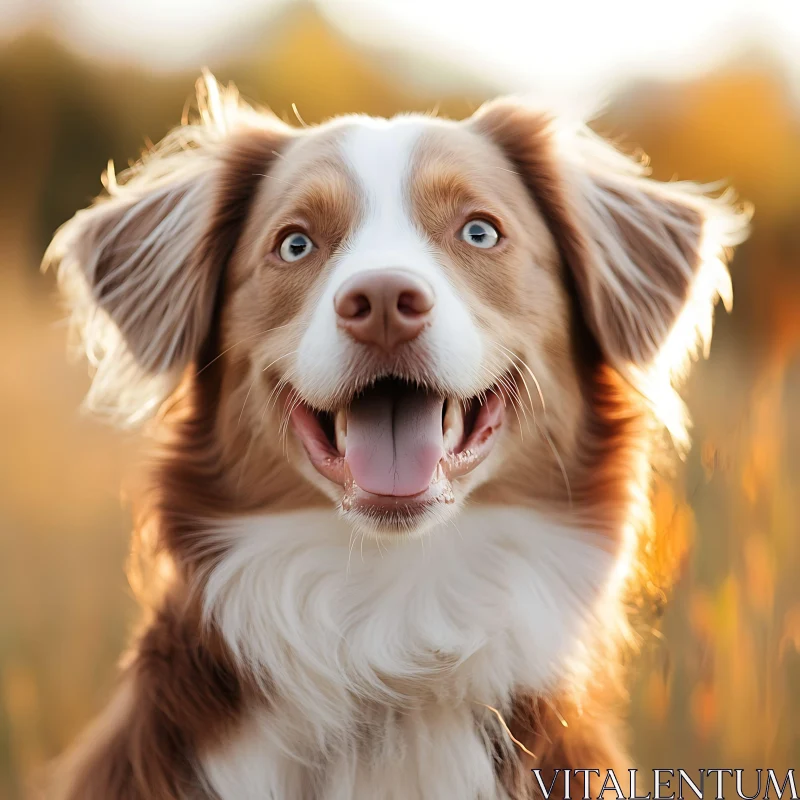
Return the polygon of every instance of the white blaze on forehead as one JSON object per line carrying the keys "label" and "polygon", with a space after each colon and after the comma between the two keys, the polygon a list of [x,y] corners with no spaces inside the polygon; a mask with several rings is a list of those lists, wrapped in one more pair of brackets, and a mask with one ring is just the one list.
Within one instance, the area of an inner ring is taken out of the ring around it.
{"label": "white blaze on forehead", "polygon": [[482,340],[465,301],[457,295],[440,263],[444,257],[413,221],[409,186],[414,176],[415,153],[424,148],[424,132],[447,123],[420,117],[402,117],[393,120],[357,119],[341,136],[339,148],[344,164],[358,186],[362,201],[361,223],[339,253],[333,257],[331,269],[298,350],[295,385],[307,398],[320,400],[335,393],[363,358],[363,347],[356,344],[337,327],[333,301],[336,292],[348,278],[362,271],[400,268],[419,275],[432,286],[436,299],[433,319],[420,342],[428,356],[430,370],[455,393],[477,393],[483,353]]}
{"label": "white blaze on forehead", "polygon": [[355,236],[348,270],[351,274],[361,269],[421,265],[430,258],[429,249],[412,222],[408,184],[412,173],[414,152],[425,130],[425,122],[414,118],[401,118],[393,121],[369,120],[353,128],[342,141],[341,148],[347,164],[363,192],[366,206],[363,224]]}

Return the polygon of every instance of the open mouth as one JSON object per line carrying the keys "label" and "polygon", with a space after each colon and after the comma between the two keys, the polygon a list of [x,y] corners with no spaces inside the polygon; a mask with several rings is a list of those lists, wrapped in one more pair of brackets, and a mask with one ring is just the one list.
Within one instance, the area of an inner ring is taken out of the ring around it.
{"label": "open mouth", "polygon": [[471,472],[490,452],[504,416],[504,403],[499,392],[492,390],[466,401],[444,397],[416,384],[395,378],[385,378],[377,381],[335,412],[317,412],[302,402],[294,406],[291,413],[291,423],[312,464],[321,475],[344,488],[343,509],[378,511],[382,509],[412,516],[433,504],[453,501],[452,480]]}

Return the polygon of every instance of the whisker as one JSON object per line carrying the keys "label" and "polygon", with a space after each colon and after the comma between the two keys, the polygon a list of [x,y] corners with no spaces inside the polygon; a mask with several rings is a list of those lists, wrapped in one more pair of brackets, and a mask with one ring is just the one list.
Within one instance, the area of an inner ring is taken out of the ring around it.
{"label": "whisker", "polygon": [[[521,411],[525,420],[527,429],[530,430],[530,423],[524,403],[518,389],[512,380],[508,376],[504,376],[498,380],[508,393],[511,402],[515,409],[518,407]],[[535,412],[531,409],[534,415],[535,420]]]}
{"label": "whisker", "polygon": [[[285,439],[293,412],[302,400],[297,395],[290,395],[289,403],[287,403],[287,407],[282,414],[279,429],[279,437],[284,445],[286,444]],[[284,448],[285,455],[288,455],[288,451]]]}
{"label": "whisker", "polygon": [[255,378],[251,383],[249,387],[241,409],[240,414],[237,421],[237,428],[239,427],[247,401],[249,397],[253,387],[255,383],[258,378]]}
{"label": "whisker", "polygon": [[496,166],[493,168],[503,171],[522,177],[520,173],[517,171],[511,169],[498,166]]}
{"label": "whisker", "polygon": [[284,457],[288,459],[288,431],[292,415],[295,409],[303,402],[301,396],[295,392],[295,396],[292,399],[293,401],[291,406],[285,414],[281,423],[280,432],[279,436],[283,447]]}
{"label": "whisker", "polygon": [[296,188],[296,184],[294,184],[284,179],[280,178],[276,176],[263,173],[253,173],[253,177],[258,177],[267,178],[278,181],[284,183],[291,188]]}
{"label": "whisker", "polygon": [[279,379],[266,401],[264,411],[262,414],[262,422],[267,409],[268,409],[273,402],[276,402],[281,392],[291,381],[294,376],[293,370],[289,369],[285,375]]}
{"label": "whisker", "polygon": [[459,528],[452,517],[450,517],[447,521],[454,527],[457,532],[458,535],[461,540],[464,541],[463,536]]}
{"label": "whisker", "polygon": [[563,461],[553,441],[548,432],[537,423],[537,427],[547,442],[558,464],[564,480],[567,492],[569,505],[572,509],[573,501],[571,487],[567,472]]}
{"label": "whisker", "polygon": [[[290,393],[288,400],[287,405],[292,402],[291,408],[285,409],[279,424],[279,438],[282,442],[284,455],[288,459],[288,445],[286,439],[290,419],[293,411],[302,400],[293,388],[294,395]],[[289,384],[289,380],[293,374],[291,370],[277,382],[264,405],[261,418],[262,425],[265,416],[273,401],[276,402],[281,392],[285,386]]]}
{"label": "whisker", "polygon": [[502,728],[511,741],[529,756],[536,760],[537,759],[536,755],[532,752],[519,740],[514,736],[500,711],[496,708],[487,704],[475,701],[480,705],[492,712],[497,718]]}
{"label": "whisker", "polygon": [[[520,377],[533,407],[532,398],[524,375],[519,367],[518,363],[524,367],[535,383],[542,406],[542,410],[546,415],[546,406],[540,384],[527,362],[515,353],[498,342],[494,342],[497,347],[508,356]],[[570,508],[574,505],[570,481],[564,462],[552,438],[546,428],[538,422],[534,412],[534,424],[548,445],[556,461],[562,475],[567,493],[568,501]]]}
{"label": "whisker", "polygon": [[205,370],[235,347],[254,338],[265,335],[274,331],[290,326],[293,323],[286,323],[286,324],[268,329],[251,335],[242,339],[228,347],[199,369],[195,376],[199,375]]}
{"label": "whisker", "polygon": [[296,118],[302,127],[305,128],[309,127],[308,125],[302,117],[297,107],[296,103],[292,102],[291,105],[292,110]]}
{"label": "whisker", "polygon": [[260,425],[263,427],[264,420],[267,412],[273,403],[276,402],[283,388],[289,383],[290,376],[288,375],[278,381],[264,404],[260,420]]}
{"label": "whisker", "polygon": [[[269,407],[270,401],[273,396],[277,397],[285,384],[290,380],[293,373],[290,369],[287,375],[279,379],[264,404],[264,407],[261,414],[259,427],[251,433],[250,441],[243,457],[241,461],[239,475],[237,482],[237,492],[240,491],[245,469],[256,440],[263,430],[264,418]],[[239,418],[240,423],[243,411],[247,400],[246,396]],[[255,379],[248,391],[248,397],[255,382]]]}
{"label": "whisker", "polygon": [[259,429],[251,434],[251,441],[243,458],[240,475],[240,482],[244,472],[245,465],[249,456],[256,438],[263,429],[264,419],[269,406],[270,398],[285,384],[287,379],[281,379],[276,385],[265,403],[261,415]]}
{"label": "whisker", "polygon": [[[237,422],[237,428],[239,427],[244,411],[246,403],[256,382],[259,379],[257,375],[251,383],[243,403]],[[293,354],[297,351],[293,350],[275,359],[263,369],[260,371],[263,373],[279,361]]]}
{"label": "whisker", "polygon": [[262,369],[261,371],[264,372],[271,367],[276,363],[284,358],[285,358],[296,353],[298,350],[293,350],[286,353],[273,361]]}
{"label": "whisker", "polygon": [[[510,404],[517,418],[520,429],[520,435],[522,440],[524,441],[522,431],[522,422],[516,405],[511,398],[509,398]],[[502,392],[499,392],[492,388],[489,391],[497,396],[505,406],[505,400]]]}
{"label": "whisker", "polygon": [[355,540],[358,534],[356,530],[352,528],[350,536],[348,552],[348,558],[346,570],[346,581],[350,580],[349,579],[351,561],[353,549],[355,542]]}
{"label": "whisker", "polygon": [[515,370],[519,375],[525,388],[531,408],[535,419],[535,411],[532,396],[528,385],[524,375],[521,371],[517,362],[512,358],[513,354],[498,345],[509,360]]}
{"label": "whisker", "polygon": [[[492,380],[501,385],[505,390],[520,423],[521,434],[522,432],[522,424],[517,411],[517,407],[521,410],[526,423],[526,427],[530,432],[530,421],[528,417],[526,408],[518,389],[509,375],[502,375],[501,377],[493,376]],[[500,350],[500,355],[508,361],[515,371],[519,372],[517,365],[506,353]],[[524,376],[520,374],[530,400],[530,393],[524,380]],[[531,399],[531,411],[535,420],[535,412]]]}
{"label": "whisker", "polygon": [[542,406],[543,413],[546,413],[546,406],[541,387],[538,380],[528,364],[518,355],[501,344],[497,343],[500,348],[504,350],[514,358],[518,360],[530,375],[537,389]]}

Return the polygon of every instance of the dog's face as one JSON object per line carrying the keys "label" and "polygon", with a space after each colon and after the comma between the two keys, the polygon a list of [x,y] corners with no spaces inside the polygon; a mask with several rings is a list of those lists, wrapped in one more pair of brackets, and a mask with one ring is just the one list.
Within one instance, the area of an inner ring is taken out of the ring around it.
{"label": "dog's face", "polygon": [[534,430],[531,415],[542,412],[539,391],[553,404],[553,416],[574,422],[580,404],[570,354],[568,305],[556,247],[545,223],[500,150],[481,134],[464,125],[409,116],[394,120],[346,119],[299,137],[285,147],[257,192],[237,252],[231,262],[221,344],[247,352],[249,397],[241,418],[256,436],[265,426],[276,449],[281,415],[290,416],[288,445],[291,461],[351,519],[381,530],[413,530],[454,513],[474,487],[489,480],[523,443],[526,414],[531,425],[526,454],[541,461],[543,440]]}
{"label": "dog's face", "polygon": [[[164,157],[128,183],[115,199],[77,216],[55,242],[56,257],[79,268],[65,273],[80,288],[83,308],[98,309],[105,320],[98,385],[128,400],[129,413],[168,394],[178,373],[213,366],[213,427],[236,492],[250,492],[249,506],[268,505],[284,487],[289,465],[358,528],[376,533],[419,532],[458,513],[466,499],[565,506],[578,488],[585,495],[602,491],[604,460],[594,451],[617,444],[597,442],[596,371],[603,364],[626,376],[653,375],[659,355],[687,305],[697,304],[688,328],[703,324],[726,273],[719,267],[699,299],[692,294],[701,268],[715,262],[701,256],[701,239],[713,206],[697,197],[643,179],[608,148],[596,158],[559,148],[544,116],[501,102],[462,123],[412,116],[386,121],[352,116],[300,132],[274,124],[242,130]],[[134,395],[126,384],[146,384],[147,392]],[[282,473],[284,479],[265,482],[260,476]]]}

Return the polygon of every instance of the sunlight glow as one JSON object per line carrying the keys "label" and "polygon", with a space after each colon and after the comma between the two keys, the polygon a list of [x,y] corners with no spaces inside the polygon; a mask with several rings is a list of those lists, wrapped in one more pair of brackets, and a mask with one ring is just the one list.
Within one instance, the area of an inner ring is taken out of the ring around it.
{"label": "sunlight glow", "polygon": [[[495,0],[491,4],[446,0],[321,0],[316,7],[336,26],[366,46],[417,51],[468,67],[503,89],[519,91],[547,86],[553,91],[594,92],[632,74],[681,77],[704,71],[742,47],[762,44],[789,63],[793,77],[800,78],[800,3],[795,0],[676,0],[668,5],[630,0],[607,0],[603,3],[569,0],[560,3],[512,0]],[[0,11],[0,35],[16,32],[22,24],[44,24],[75,48],[100,58],[141,62],[154,69],[199,68],[215,58],[237,51],[255,36],[269,37],[271,24],[284,13],[309,4],[285,0],[126,0],[72,0],[65,4],[54,0],[8,0]],[[442,76],[416,67],[412,59],[404,58],[400,66],[419,80],[442,80]]]}

